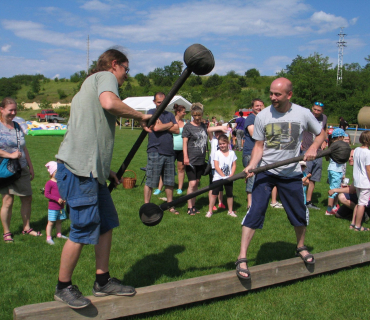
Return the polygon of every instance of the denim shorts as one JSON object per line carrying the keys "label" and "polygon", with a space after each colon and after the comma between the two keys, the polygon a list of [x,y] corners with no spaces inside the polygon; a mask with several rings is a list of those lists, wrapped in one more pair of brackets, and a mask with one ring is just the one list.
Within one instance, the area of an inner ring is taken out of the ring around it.
{"label": "denim shorts", "polygon": [[54,222],[59,220],[63,220],[67,219],[67,215],[66,214],[65,209],[58,210],[54,210],[48,209],[48,221]]}
{"label": "denim shorts", "polygon": [[71,222],[69,238],[73,242],[85,244],[98,244],[100,235],[105,233],[119,225],[118,215],[113,203],[110,193],[106,185],[99,184],[98,179],[91,177],[84,177],[78,176],[69,171],[63,163],[58,163],[56,176],[58,189],[62,199],[66,201],[69,208],[69,215]]}

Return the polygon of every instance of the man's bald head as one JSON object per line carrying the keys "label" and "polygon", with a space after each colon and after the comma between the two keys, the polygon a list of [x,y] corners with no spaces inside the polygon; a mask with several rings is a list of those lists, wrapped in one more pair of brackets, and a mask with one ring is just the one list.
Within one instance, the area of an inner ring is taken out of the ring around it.
{"label": "man's bald head", "polygon": [[291,81],[285,78],[278,78],[271,83],[270,90],[270,99],[274,108],[279,112],[283,113],[288,111],[289,110],[291,105],[289,100],[292,96],[292,85]]}
{"label": "man's bald head", "polygon": [[293,89],[292,83],[289,79],[282,77],[280,78],[278,78],[271,83],[271,86],[275,86],[280,88],[284,90],[287,93],[291,92]]}

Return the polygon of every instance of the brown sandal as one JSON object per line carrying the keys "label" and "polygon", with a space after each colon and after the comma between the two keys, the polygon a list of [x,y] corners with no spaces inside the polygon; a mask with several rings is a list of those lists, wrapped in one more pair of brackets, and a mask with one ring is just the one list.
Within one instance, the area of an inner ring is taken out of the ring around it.
{"label": "brown sandal", "polygon": [[176,207],[172,207],[168,209],[170,212],[176,215],[179,215],[179,212],[174,208]]}
{"label": "brown sandal", "polygon": [[[38,236],[42,236],[41,232],[40,231],[36,231],[32,229],[34,228],[31,228],[26,231],[22,231],[22,234],[25,235],[27,234],[38,237]],[[29,234],[32,232],[36,232],[36,235]]]}

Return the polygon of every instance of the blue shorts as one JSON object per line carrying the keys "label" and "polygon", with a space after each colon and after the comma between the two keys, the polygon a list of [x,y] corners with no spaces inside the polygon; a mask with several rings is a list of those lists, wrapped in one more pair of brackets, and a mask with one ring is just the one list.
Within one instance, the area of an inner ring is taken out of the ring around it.
{"label": "blue shorts", "polygon": [[63,220],[67,219],[67,216],[65,212],[65,209],[58,210],[54,210],[48,209],[48,221],[54,222],[58,220]]}
{"label": "blue shorts", "polygon": [[[246,186],[246,192],[250,193],[252,192],[255,179],[255,175],[250,178],[247,179]],[[251,157],[251,155],[244,155],[242,161],[243,161],[243,165],[245,168],[249,164]]]}
{"label": "blue shorts", "polygon": [[98,179],[91,177],[83,177],[75,175],[68,170],[63,163],[58,163],[56,176],[58,189],[62,199],[66,201],[69,208],[69,216],[71,221],[69,239],[74,242],[85,244],[98,244],[100,235],[105,233],[119,225],[118,215],[113,203],[110,193],[106,185],[99,184]]}
{"label": "blue shorts", "polygon": [[[334,189],[341,188],[341,183],[343,175],[343,172],[338,172],[330,170],[328,172],[328,178],[330,187],[330,190]],[[333,195],[329,196],[329,198],[334,198],[336,197],[338,193],[334,193]]]}
{"label": "blue shorts", "polygon": [[162,155],[156,152],[152,152],[148,153],[147,160],[147,166],[146,175],[147,173],[146,185],[151,188],[157,188],[159,183],[160,175],[163,179],[163,184],[166,186],[175,186],[175,173],[174,156]]}
{"label": "blue shorts", "polygon": [[304,203],[303,187],[302,182],[302,175],[298,175],[294,177],[286,178],[267,172],[257,173],[252,193],[252,204],[249,210],[243,220],[241,225],[254,229],[262,229],[272,189],[276,186],[279,194],[280,199],[290,222],[294,227],[307,226],[309,218],[308,211]]}

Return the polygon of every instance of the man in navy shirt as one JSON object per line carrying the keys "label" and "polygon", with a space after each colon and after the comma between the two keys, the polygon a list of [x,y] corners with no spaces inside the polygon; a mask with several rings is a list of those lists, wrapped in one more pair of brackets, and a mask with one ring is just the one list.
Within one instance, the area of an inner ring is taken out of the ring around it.
{"label": "man in navy shirt", "polygon": [[[153,189],[158,187],[160,176],[162,176],[168,203],[172,201],[174,184],[175,184],[175,176],[174,159],[175,153],[173,147],[173,138],[172,133],[179,134],[179,128],[174,115],[170,112],[164,111],[158,119],[152,130],[148,135],[148,143],[147,152],[148,156],[147,169],[146,173],[147,177],[146,183],[144,189],[144,202],[149,204]],[[157,109],[161,104],[165,97],[165,93],[159,92],[154,95],[154,99],[153,101]],[[155,108],[148,110],[148,114],[154,114],[156,110]],[[172,207],[171,212],[176,213]]]}

